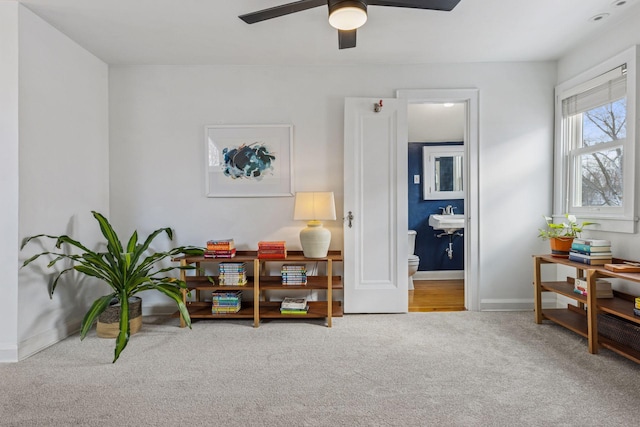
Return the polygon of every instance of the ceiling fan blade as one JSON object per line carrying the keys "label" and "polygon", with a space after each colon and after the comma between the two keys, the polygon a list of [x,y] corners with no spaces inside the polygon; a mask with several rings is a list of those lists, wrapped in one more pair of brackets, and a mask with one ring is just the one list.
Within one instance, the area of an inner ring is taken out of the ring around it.
{"label": "ceiling fan blade", "polygon": [[368,0],[367,3],[369,5],[399,7],[434,10],[447,11],[451,11],[461,0]]}
{"label": "ceiling fan blade", "polygon": [[356,46],[356,34],[357,30],[356,29],[352,30],[338,30],[339,40],[339,49],[352,48]]}
{"label": "ceiling fan blade", "polygon": [[245,22],[250,24],[302,11],[320,6],[327,6],[327,0],[302,0],[258,11],[238,16]]}

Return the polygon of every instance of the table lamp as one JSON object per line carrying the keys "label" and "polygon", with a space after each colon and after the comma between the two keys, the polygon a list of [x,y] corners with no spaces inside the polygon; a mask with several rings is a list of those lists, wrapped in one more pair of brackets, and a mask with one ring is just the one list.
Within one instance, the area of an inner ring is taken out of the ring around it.
{"label": "table lamp", "polygon": [[336,215],[334,197],[333,192],[297,192],[295,197],[294,220],[308,220],[307,227],[300,231],[300,240],[305,258],[323,258],[327,256],[329,246],[331,239],[331,234],[329,230],[323,227],[322,220],[336,220]]}

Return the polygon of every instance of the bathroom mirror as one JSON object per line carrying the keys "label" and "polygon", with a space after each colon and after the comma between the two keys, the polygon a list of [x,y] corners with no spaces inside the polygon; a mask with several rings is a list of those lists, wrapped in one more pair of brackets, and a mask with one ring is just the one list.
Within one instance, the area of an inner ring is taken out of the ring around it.
{"label": "bathroom mirror", "polygon": [[424,200],[457,199],[464,199],[463,181],[464,159],[464,146],[425,146],[423,149],[423,178]]}

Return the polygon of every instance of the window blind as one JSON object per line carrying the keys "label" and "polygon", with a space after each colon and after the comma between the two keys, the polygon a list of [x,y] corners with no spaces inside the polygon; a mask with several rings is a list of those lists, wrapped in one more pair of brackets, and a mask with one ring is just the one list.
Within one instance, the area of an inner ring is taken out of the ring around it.
{"label": "window blind", "polygon": [[573,115],[578,114],[623,98],[626,96],[626,64],[625,64],[598,77],[572,90],[571,93],[563,94],[562,98],[562,114],[564,118]]}

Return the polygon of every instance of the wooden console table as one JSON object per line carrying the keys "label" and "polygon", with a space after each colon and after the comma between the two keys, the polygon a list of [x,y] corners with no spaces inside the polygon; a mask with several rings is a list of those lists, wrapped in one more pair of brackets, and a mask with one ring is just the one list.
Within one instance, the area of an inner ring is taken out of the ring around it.
{"label": "wooden console table", "polygon": [[[607,270],[602,266],[593,266],[577,263],[564,258],[555,257],[551,255],[534,255],[534,288],[535,320],[539,325],[545,319],[552,321],[588,339],[588,349],[590,353],[597,354],[600,347],[609,349],[635,362],[640,364],[640,351],[621,343],[602,336],[598,334],[598,313],[606,313],[634,323],[640,325],[640,317],[634,315],[634,296],[614,290],[614,298],[596,298],[596,288],[595,281],[599,278],[617,278],[640,283],[640,273],[619,273]],[[587,277],[587,296],[573,292],[574,286],[570,277],[565,281],[541,281],[541,266],[550,264],[563,265],[574,268],[576,277]],[[542,292],[553,292],[576,301],[577,305],[568,304],[566,308],[542,309]],[[624,260],[614,258],[613,263],[622,263]]]}
{"label": "wooden console table", "polygon": [[[183,300],[192,319],[252,319],[254,327],[258,327],[261,319],[275,319],[280,318],[295,319],[326,318],[326,327],[332,327],[332,317],[343,317],[342,302],[333,300],[333,290],[343,290],[342,277],[333,275],[333,262],[342,262],[342,255],[340,251],[329,251],[326,257],[318,259],[305,258],[301,251],[290,251],[285,259],[260,259],[255,251],[237,251],[235,258],[206,258],[202,256],[183,256],[175,258],[182,266],[193,265],[197,266],[196,275],[187,275],[185,270],[181,271],[181,280],[186,282],[188,288],[183,290]],[[321,301],[310,301],[308,314],[304,315],[280,314],[280,302],[264,301],[264,291],[269,290],[305,291],[314,290],[326,290],[326,299]],[[326,276],[307,276],[307,284],[299,286],[283,285],[280,275],[270,276],[266,267],[270,263],[317,263],[326,265]],[[224,262],[244,262],[253,266],[254,275],[249,277],[246,286],[220,286],[217,274],[209,275],[203,274],[204,265],[214,266]],[[211,313],[211,302],[203,301],[200,297],[201,291],[242,291],[252,294],[253,301],[242,301],[242,307],[238,313],[219,314]],[[195,290],[196,301],[187,301],[187,294]],[[186,327],[184,320],[180,317],[181,327]]]}

